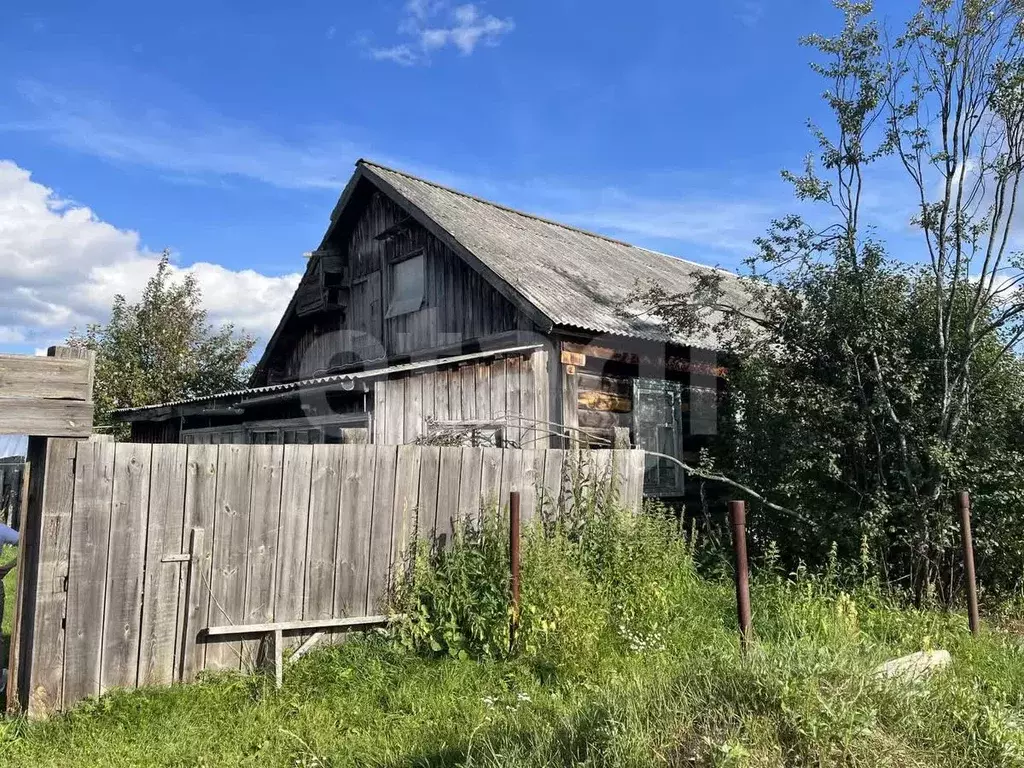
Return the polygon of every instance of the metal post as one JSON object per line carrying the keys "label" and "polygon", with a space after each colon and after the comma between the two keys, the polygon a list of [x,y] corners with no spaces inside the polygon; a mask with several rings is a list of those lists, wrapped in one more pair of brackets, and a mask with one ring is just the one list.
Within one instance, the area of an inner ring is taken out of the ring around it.
{"label": "metal post", "polygon": [[513,490],[510,494],[510,562],[512,613],[510,625],[510,652],[514,645],[519,615],[520,595],[520,493]]}
{"label": "metal post", "polygon": [[972,634],[976,636],[980,633],[980,620],[978,603],[971,521],[971,514],[970,495],[966,491],[960,493],[958,497],[962,534],[963,556],[967,590],[969,623]]}
{"label": "metal post", "polygon": [[749,578],[746,533],[746,520],[745,503],[741,501],[730,501],[729,506],[729,512],[735,558],[735,574],[737,607],[741,644],[741,650],[746,654],[752,639],[752,632],[751,609],[749,593]]}

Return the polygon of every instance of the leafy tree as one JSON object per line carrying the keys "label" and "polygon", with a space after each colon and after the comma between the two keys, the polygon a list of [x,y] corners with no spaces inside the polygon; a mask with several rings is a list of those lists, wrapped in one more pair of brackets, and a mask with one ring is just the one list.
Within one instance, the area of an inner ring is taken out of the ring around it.
{"label": "leafy tree", "polygon": [[[1019,352],[1024,333],[1024,260],[1012,249],[1017,194],[1024,169],[1024,16],[1017,0],[924,0],[900,36],[888,37],[873,18],[871,2],[837,1],[846,23],[835,37],[814,35],[803,41],[820,55],[813,67],[828,83],[824,96],[833,124],[811,127],[817,147],[800,173],[784,172],[805,212],[775,221],[748,263],[749,304],[726,306],[717,277],[707,278],[693,295],[670,295],[656,286],[639,287],[636,295],[667,322],[683,329],[714,325],[743,362],[732,378],[731,410],[715,472],[775,500],[756,514],[762,536],[782,540],[791,559],[813,558],[834,541],[852,558],[867,541],[892,582],[949,593],[957,586],[959,537],[952,509],[952,493],[963,488],[974,492],[982,572],[991,587],[1014,587],[1024,552],[1024,536],[1017,531],[1024,514],[1024,369]],[[892,208],[908,208],[917,243],[891,255],[874,227],[863,200],[873,192]],[[879,167],[905,177],[905,195],[894,199],[890,188],[872,189]]]}
{"label": "leafy tree", "polygon": [[117,434],[124,436],[125,428],[111,417],[114,410],[201,396],[244,386],[248,376],[247,361],[256,341],[248,335],[237,335],[230,324],[215,330],[208,324],[200,290],[193,276],[187,274],[180,280],[173,278],[166,251],[161,258],[155,274],[149,280],[138,303],[129,303],[123,295],[116,295],[107,325],[89,325],[84,335],[72,332],[68,343],[97,351],[95,391],[97,425],[111,425]]}

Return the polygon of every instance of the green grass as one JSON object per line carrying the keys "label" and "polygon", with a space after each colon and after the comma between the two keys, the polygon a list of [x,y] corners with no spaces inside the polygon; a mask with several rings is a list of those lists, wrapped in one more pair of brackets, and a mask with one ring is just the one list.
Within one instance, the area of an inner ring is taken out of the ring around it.
{"label": "green grass", "polygon": [[[489,600],[500,545],[468,542],[461,553],[408,583],[402,609],[420,613],[388,637],[376,635],[324,649],[288,668],[281,692],[259,676],[227,676],[175,688],[110,695],[48,722],[0,721],[0,766],[396,766],[906,766],[1024,766],[1024,651],[1017,637],[991,629],[973,640],[962,617],[937,610],[902,610],[869,584],[844,593],[835,577],[760,577],[753,586],[757,646],[746,660],[738,652],[731,585],[697,576],[682,545],[644,523],[616,523],[608,528],[594,527],[581,540],[532,538],[526,548],[523,631],[517,652],[510,657],[496,640],[507,617],[495,608],[493,624],[468,630],[465,607]],[[873,667],[899,654],[936,647],[950,649],[955,665],[943,674],[914,685],[879,682]],[[489,616],[486,604],[474,617]]]}

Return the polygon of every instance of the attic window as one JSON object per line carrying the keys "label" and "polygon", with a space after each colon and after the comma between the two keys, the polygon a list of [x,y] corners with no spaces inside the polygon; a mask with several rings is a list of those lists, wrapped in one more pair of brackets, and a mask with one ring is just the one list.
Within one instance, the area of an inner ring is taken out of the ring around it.
{"label": "attic window", "polygon": [[391,318],[417,311],[422,308],[425,294],[425,268],[423,252],[420,251],[391,265],[391,298],[386,318]]}

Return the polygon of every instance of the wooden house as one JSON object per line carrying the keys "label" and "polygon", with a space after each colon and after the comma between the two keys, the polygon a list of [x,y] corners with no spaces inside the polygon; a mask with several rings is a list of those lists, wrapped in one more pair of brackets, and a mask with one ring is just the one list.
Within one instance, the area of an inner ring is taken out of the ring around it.
{"label": "wooden house", "polygon": [[[715,428],[715,396],[722,383],[714,338],[675,335],[649,317],[623,311],[624,298],[638,282],[655,282],[671,292],[687,292],[709,268],[495,204],[371,162],[360,161],[332,214],[330,224],[256,369],[248,389],[120,412],[138,442],[269,443],[370,441],[379,444],[494,442],[526,448],[552,445],[633,446],[673,456],[696,453]],[[647,493],[664,496],[681,495],[684,478],[675,464],[652,457],[647,475]],[[743,296],[735,276],[723,272],[726,295]]]}

